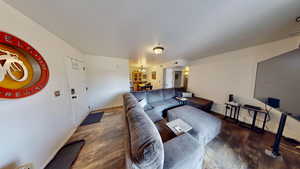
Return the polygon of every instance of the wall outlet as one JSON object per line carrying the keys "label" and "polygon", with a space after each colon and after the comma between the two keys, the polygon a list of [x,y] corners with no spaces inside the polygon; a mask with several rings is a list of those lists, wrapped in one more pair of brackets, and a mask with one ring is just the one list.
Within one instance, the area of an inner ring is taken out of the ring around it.
{"label": "wall outlet", "polygon": [[23,165],[16,168],[17,169],[34,169],[33,166],[33,164],[32,163],[28,163],[28,164]]}

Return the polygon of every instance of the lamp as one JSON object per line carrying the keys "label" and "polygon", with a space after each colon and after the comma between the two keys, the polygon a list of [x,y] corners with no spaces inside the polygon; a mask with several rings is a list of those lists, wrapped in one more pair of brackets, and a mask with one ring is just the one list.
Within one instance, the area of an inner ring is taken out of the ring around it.
{"label": "lamp", "polygon": [[185,67],[183,71],[184,73],[184,75],[188,76],[189,74],[190,69],[187,65],[187,67]]}
{"label": "lamp", "polygon": [[159,45],[153,48],[153,50],[154,54],[159,55],[161,55],[163,53],[164,49],[162,46]]}

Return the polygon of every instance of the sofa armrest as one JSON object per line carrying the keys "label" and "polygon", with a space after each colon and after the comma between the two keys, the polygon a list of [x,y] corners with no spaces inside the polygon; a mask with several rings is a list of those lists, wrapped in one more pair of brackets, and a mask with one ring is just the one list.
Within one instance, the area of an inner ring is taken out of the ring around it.
{"label": "sofa armrest", "polygon": [[204,145],[200,144],[194,137],[187,133],[184,134],[176,137],[164,143],[164,169],[186,168],[191,169],[200,169],[202,165],[203,158],[204,152]]}

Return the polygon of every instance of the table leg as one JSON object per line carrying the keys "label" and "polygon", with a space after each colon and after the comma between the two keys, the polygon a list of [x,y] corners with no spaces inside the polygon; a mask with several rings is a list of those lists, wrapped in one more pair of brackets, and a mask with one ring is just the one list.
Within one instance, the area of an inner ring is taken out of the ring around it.
{"label": "table leg", "polygon": [[237,117],[237,111],[238,107],[234,107],[234,119],[238,118]]}
{"label": "table leg", "polygon": [[239,117],[240,111],[240,107],[238,107],[237,110],[237,117],[236,120],[238,124],[239,121]]}
{"label": "table leg", "polygon": [[263,123],[262,131],[264,132],[265,127],[267,118],[267,115],[269,114],[265,113],[265,115]]}
{"label": "table leg", "polygon": [[237,107],[236,106],[232,107],[234,108],[234,119],[236,122],[237,114]]}
{"label": "table leg", "polygon": [[255,124],[257,115],[257,111],[254,111],[254,114],[252,124],[251,129],[255,129]]}
{"label": "table leg", "polygon": [[287,115],[287,113],[282,113],[281,116],[280,121],[277,132],[274,143],[272,147],[273,151],[272,149],[272,154],[276,156],[280,156],[279,150],[280,148],[281,137],[282,137],[285,126]]}

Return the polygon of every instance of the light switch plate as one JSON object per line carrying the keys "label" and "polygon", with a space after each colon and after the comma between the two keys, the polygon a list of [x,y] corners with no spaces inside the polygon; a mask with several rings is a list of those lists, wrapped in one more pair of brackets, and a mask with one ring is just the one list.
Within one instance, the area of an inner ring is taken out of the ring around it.
{"label": "light switch plate", "polygon": [[54,92],[54,96],[57,97],[59,97],[61,94],[62,93],[58,90]]}

